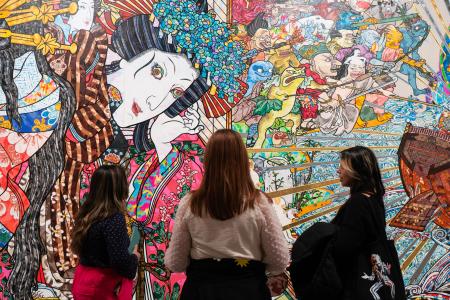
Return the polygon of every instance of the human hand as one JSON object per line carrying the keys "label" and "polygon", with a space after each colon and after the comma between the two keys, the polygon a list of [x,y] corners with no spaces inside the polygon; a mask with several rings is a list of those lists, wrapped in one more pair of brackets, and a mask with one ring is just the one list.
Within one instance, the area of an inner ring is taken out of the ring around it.
{"label": "human hand", "polygon": [[138,245],[135,245],[134,249],[133,247],[133,251],[132,253],[137,256],[138,260],[139,261],[141,257],[141,255],[138,249]]}
{"label": "human hand", "polygon": [[267,285],[270,290],[272,298],[273,297],[280,295],[287,287],[288,283],[288,278],[286,274],[284,273],[280,273],[282,274],[271,276],[269,276],[267,281]]}

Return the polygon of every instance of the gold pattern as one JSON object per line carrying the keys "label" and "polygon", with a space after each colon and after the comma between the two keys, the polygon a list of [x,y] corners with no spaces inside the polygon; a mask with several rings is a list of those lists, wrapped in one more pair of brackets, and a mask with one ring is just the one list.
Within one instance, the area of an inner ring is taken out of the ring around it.
{"label": "gold pattern", "polygon": [[41,50],[44,55],[48,54],[49,53],[54,54],[56,49],[58,48],[59,43],[56,42],[56,38],[53,37],[50,33],[46,33],[46,34],[43,39],[39,34],[35,34],[34,36],[34,40],[35,44],[37,44],[36,48],[37,50]]}
{"label": "gold pattern", "polygon": [[249,260],[245,259],[236,259],[234,260],[236,264],[236,265],[242,268],[245,267],[247,267],[249,263]]}
{"label": "gold pattern", "polygon": [[38,119],[35,119],[34,122],[35,126],[32,127],[33,132],[36,131],[42,131],[40,132],[46,131],[50,129],[51,129],[51,125],[47,125],[45,121],[45,118],[42,118],[40,122]]}
{"label": "gold pattern", "polygon": [[[55,20],[55,16],[62,14],[75,14],[78,10],[78,6],[76,2],[72,2],[68,7],[60,9],[54,9],[51,3],[43,3],[40,7],[34,6],[28,7],[30,8],[15,10],[24,4],[32,2],[29,0],[0,0],[0,19],[5,19],[9,27],[31,22],[38,21],[45,25]],[[49,32],[43,36],[37,33],[35,34],[24,34],[13,32],[8,29],[0,29],[0,38],[10,38],[11,43],[35,47],[45,55],[49,53],[54,54],[56,50],[61,50],[68,51],[74,55],[77,51],[77,45],[73,43],[69,45],[60,44],[56,40]]]}
{"label": "gold pattern", "polygon": [[5,118],[4,117],[0,117],[0,127],[8,129],[11,129],[12,127],[11,122],[9,120],[5,120]]}

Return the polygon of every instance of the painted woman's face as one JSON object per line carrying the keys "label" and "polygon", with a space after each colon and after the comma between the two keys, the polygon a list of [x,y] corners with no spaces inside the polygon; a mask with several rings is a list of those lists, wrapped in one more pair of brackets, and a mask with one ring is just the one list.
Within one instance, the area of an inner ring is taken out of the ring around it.
{"label": "painted woman's face", "polygon": [[77,31],[82,30],[90,30],[94,21],[94,17],[95,9],[94,0],[78,0],[78,9],[76,14],[70,16],[68,23],[72,29]]}
{"label": "painted woman's face", "polygon": [[352,59],[349,64],[348,71],[348,75],[351,79],[355,79],[362,75],[363,75],[366,73],[365,68],[365,63],[363,60],[359,59]]}
{"label": "painted woman's face", "polygon": [[122,60],[120,64],[120,70],[108,76],[108,82],[117,88],[121,93],[122,103],[114,113],[113,117],[120,127],[126,127],[146,121],[159,115],[172,105],[177,99],[183,95],[185,91],[194,81],[199,76],[198,72],[184,55],[165,52],[156,49],[152,49],[129,61]]}

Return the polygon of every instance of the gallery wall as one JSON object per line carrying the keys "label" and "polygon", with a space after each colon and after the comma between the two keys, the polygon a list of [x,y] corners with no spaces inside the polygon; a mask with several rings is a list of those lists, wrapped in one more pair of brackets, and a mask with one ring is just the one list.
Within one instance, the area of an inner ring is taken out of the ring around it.
{"label": "gallery wall", "polygon": [[[178,299],[185,275],[171,273],[163,264],[179,200],[202,181],[204,146],[214,130],[230,127],[241,134],[247,146],[255,185],[272,196],[286,239],[291,243],[314,222],[331,220],[349,195],[348,189],[340,187],[337,172],[340,151],[355,145],[369,146],[376,153],[387,192],[385,197],[387,233],[395,241],[409,299],[445,299],[449,297],[450,160],[449,3],[445,0],[344,0],[208,0],[77,0],[22,1],[18,0],[0,0],[0,248],[0,299],[72,299],[71,288],[77,258],[70,249],[73,221],[89,189],[89,181],[95,169],[104,164],[120,164],[127,169],[130,191],[127,201],[127,225],[132,247],[137,245],[142,255],[134,298],[139,299]],[[278,299],[295,299],[290,286]]]}

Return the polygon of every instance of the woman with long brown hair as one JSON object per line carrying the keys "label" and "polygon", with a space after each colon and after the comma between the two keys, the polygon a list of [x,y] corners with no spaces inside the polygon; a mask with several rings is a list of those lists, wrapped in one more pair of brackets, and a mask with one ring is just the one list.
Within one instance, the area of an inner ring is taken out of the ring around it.
{"label": "woman with long brown hair", "polygon": [[128,251],[130,242],[127,232],[124,213],[125,209],[124,202],[128,196],[128,186],[125,172],[122,167],[114,165],[105,165],[98,168],[93,174],[87,199],[82,205],[75,221],[75,225],[72,234],[72,242],[71,247],[74,253],[79,256],[79,264],[76,269],[73,286],[73,293],[75,300],[102,299],[131,299],[132,293],[132,280],[136,274],[139,257],[137,249],[131,255]]}
{"label": "woman with long brown hair", "polygon": [[214,133],[208,141],[205,154],[205,173],[199,189],[187,195],[179,204],[172,237],[165,258],[165,264],[173,272],[186,272],[187,278],[181,294],[181,299],[272,299],[267,284],[266,271],[270,276],[283,274],[289,260],[287,243],[282,233],[281,225],[271,205],[271,200],[256,189],[250,176],[249,161],[241,136],[232,130],[223,129]]}

